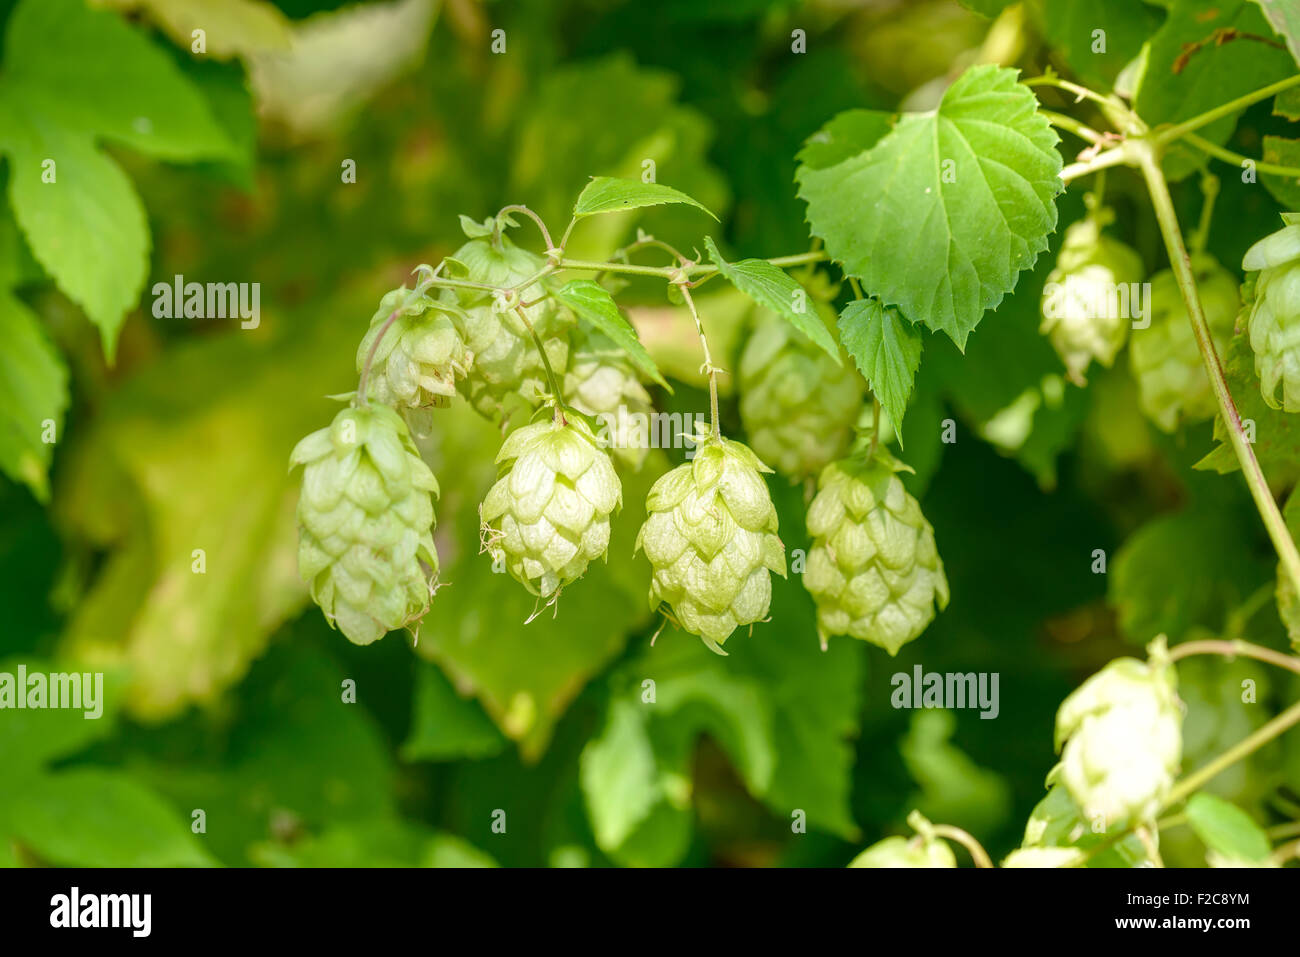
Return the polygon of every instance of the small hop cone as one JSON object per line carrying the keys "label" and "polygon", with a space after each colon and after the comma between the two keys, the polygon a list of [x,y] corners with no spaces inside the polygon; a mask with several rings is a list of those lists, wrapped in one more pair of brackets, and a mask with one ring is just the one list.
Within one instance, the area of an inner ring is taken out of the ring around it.
{"label": "small hop cone", "polygon": [[816,601],[819,629],[823,636],[844,634],[876,644],[892,654],[919,635],[949,600],[949,587],[935,543],[934,533],[915,499],[908,494],[896,473],[906,467],[882,448],[871,458],[851,458],[827,465],[819,478],[819,489],[808,510],[807,529],[813,538],[803,582]]}
{"label": "small hop cone", "polygon": [[1082,385],[1085,371],[1094,359],[1108,368],[1126,340],[1130,321],[1116,307],[1118,286],[1142,280],[1143,264],[1137,253],[1126,245],[1101,234],[1100,218],[1091,217],[1069,226],[1055,266],[1047,278],[1041,305],[1043,320],[1041,327],[1062,359],[1072,380]]}
{"label": "small hop cone", "polygon": [[899,836],[888,837],[867,848],[850,862],[848,868],[957,868],[957,863],[954,853],[947,842],[933,835],[933,826],[915,811],[909,817],[909,822],[915,821],[919,832],[916,836],[910,838]]}
{"label": "small hop cone", "polygon": [[1176,692],[1177,674],[1157,647],[1150,663],[1127,657],[1115,659],[1066,698],[1059,709],[1056,722],[1056,746],[1063,756],[1048,782],[1059,780],[1088,818],[1100,816],[1108,829],[1151,821],[1173,783],[1182,755],[1182,712]]}
{"label": "small hop cone", "polygon": [[384,296],[357,351],[356,368],[360,374],[379,334],[395,310],[400,310],[375,349],[367,392],[371,401],[407,410],[419,410],[446,406],[456,393],[456,383],[468,373],[472,358],[451,315],[455,307],[418,295],[403,286]]}
{"label": "small hop cone", "polygon": [[[1173,432],[1179,421],[1196,422],[1210,418],[1216,410],[1216,403],[1178,282],[1172,270],[1164,270],[1150,279],[1151,325],[1133,333],[1130,357],[1144,413],[1164,432]],[[1191,261],[1202,306],[1218,353],[1222,355],[1227,346],[1240,305],[1237,281],[1218,262],[1208,255],[1198,255]]]}
{"label": "small hop cone", "polygon": [[1004,860],[1001,866],[1005,868],[1061,868],[1079,866],[1085,861],[1084,852],[1077,847],[1027,847],[1012,851]]}
{"label": "small hop cone", "polygon": [[605,556],[610,538],[610,518],[621,505],[621,485],[611,461],[588,424],[580,416],[570,413],[564,424],[549,420],[520,427],[507,437],[496,459],[502,473],[482,503],[481,517],[485,525],[486,549],[502,558],[510,573],[534,594],[549,599],[583,574],[591,560]]}
{"label": "small hop cone", "polygon": [[305,466],[299,506],[299,572],[329,622],[355,644],[365,645],[419,618],[427,610],[439,563],[431,533],[434,523],[433,496],[439,492],[436,478],[418,454],[404,422],[391,408],[376,405],[342,410],[330,426],[308,435],[292,451],[291,464]]}
{"label": "small hop cone", "polygon": [[565,404],[600,420],[603,434],[614,456],[635,471],[640,469],[650,449],[648,426],[653,408],[651,397],[624,351],[595,330],[583,329],[575,339],[565,380]]}
{"label": "small hop cone", "polygon": [[[491,292],[474,290],[457,290],[444,293],[448,300],[456,302],[463,308],[463,336],[474,361],[468,375],[458,382],[458,388],[480,414],[498,423],[527,417],[541,404],[548,390],[545,368],[529,330],[514,308],[503,308]],[[516,246],[503,235],[498,248],[487,238],[471,239],[450,258],[464,267],[467,279],[499,288],[509,287],[538,273],[547,260]],[[550,297],[523,309],[540,340],[554,373],[562,379],[568,362],[570,332],[576,320],[571,311]],[[540,300],[548,289],[543,279],[520,290],[520,302]]]}
{"label": "small hop cone", "polygon": [[756,453],[782,474],[796,481],[812,475],[848,450],[864,400],[864,389],[850,362],[837,365],[822,349],[776,314],[759,309],[757,324],[740,357],[738,382],[741,420]]}
{"label": "small hop cone", "polygon": [[721,646],[737,627],[766,619],[771,597],[770,572],[786,575],[784,547],[777,535],[779,520],[761,473],[770,471],[747,446],[702,430],[694,460],[677,467],[657,479],[646,499],[647,518],[637,537],[636,549],[643,550],[653,569],[649,598],[652,609],[667,606],[679,626],[699,636],[712,651],[724,654]]}
{"label": "small hop cone", "polygon": [[[1244,256],[1243,269],[1257,274],[1248,278],[1246,288],[1250,291],[1253,277],[1253,299],[1248,295],[1249,313],[1247,323],[1250,345],[1255,354],[1255,370],[1260,379],[1263,398],[1274,409],[1281,408],[1288,413],[1300,411],[1300,226],[1284,215],[1288,225],[1253,245]],[[1281,400],[1277,395],[1280,386]]]}

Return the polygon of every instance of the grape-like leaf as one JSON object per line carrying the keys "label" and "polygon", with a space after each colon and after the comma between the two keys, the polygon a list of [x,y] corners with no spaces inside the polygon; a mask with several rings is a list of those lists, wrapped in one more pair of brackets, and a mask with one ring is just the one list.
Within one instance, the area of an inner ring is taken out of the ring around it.
{"label": "grape-like leaf", "polygon": [[813,233],[824,240],[828,253],[885,304],[899,306],[907,319],[947,333],[960,348],[988,308],[995,307],[1045,248],[1058,220],[1054,198],[1063,190],[1058,138],[1038,109],[1033,93],[1018,82],[1015,70],[979,65],[966,71],[947,91],[936,111],[906,115],[872,149],[825,169],[800,168],[798,178]]}
{"label": "grape-like leaf", "polygon": [[625,351],[639,370],[656,383],[671,390],[656,364],[638,338],[635,330],[620,312],[609,292],[592,280],[572,280],[555,293],[556,298],[569,307],[582,319],[588,322]]}
{"label": "grape-like leaf", "polygon": [[850,302],[840,314],[839,325],[842,343],[861,371],[873,393],[881,402],[896,430],[900,430],[922,352],[921,331],[900,316],[896,309],[886,307],[873,298]]}
{"label": "grape-like leaf", "polygon": [[1112,87],[1123,68],[1139,54],[1144,43],[1160,22],[1160,15],[1146,4],[1129,0],[1055,0],[1042,6],[1046,37],[1060,52],[1079,79],[1086,84],[1103,88]]}
{"label": "grape-like leaf", "polygon": [[808,139],[795,158],[803,168],[814,170],[825,169],[851,158],[871,148],[891,130],[898,115],[876,110],[852,109],[838,114]]}
{"label": "grape-like leaf", "polygon": [[679,203],[695,206],[717,220],[717,216],[696,200],[682,192],[660,184],[603,176],[594,177],[582,191],[574,207],[574,216],[579,217],[643,207]]}
{"label": "grape-like leaf", "polygon": [[810,307],[807,292],[792,278],[780,268],[764,260],[748,259],[729,264],[720,254],[712,238],[705,236],[705,244],[710,257],[724,277],[758,304],[778,313],[840,364],[842,360],[834,338],[815,310]]}
{"label": "grape-like leaf", "polygon": [[1205,844],[1208,849],[1216,852],[1231,860],[1257,862],[1266,858],[1270,853],[1271,845],[1267,835],[1246,812],[1222,798],[1202,792],[1192,796],[1187,803],[1186,812],[1190,827]]}

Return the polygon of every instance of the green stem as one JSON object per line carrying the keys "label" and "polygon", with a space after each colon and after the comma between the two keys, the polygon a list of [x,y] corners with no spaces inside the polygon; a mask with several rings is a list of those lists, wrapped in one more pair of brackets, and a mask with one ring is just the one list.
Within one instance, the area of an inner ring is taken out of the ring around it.
{"label": "green stem", "polygon": [[1154,144],[1161,148],[1176,140],[1181,139],[1191,132],[1285,90],[1300,84],[1300,74],[1298,74],[1235,99],[1173,126],[1157,131],[1154,135]]}
{"label": "green stem", "polygon": [[974,836],[962,829],[951,825],[939,824],[932,826],[932,832],[934,836],[952,840],[962,845],[970,854],[977,868],[993,868],[994,866],[988,853]]}
{"label": "green stem", "polygon": [[1187,143],[1220,160],[1239,167],[1246,163],[1252,164],[1258,172],[1269,174],[1300,179],[1300,168],[1280,165],[1254,159],[1215,144],[1193,133],[1186,133],[1183,138]]}
{"label": "green stem", "polygon": [[1245,657],[1268,663],[1300,675],[1300,657],[1291,656],[1241,640],[1228,640],[1206,639],[1181,643],[1169,649],[1169,658],[1170,662],[1196,655],[1218,655],[1230,658]]}
{"label": "green stem", "polygon": [[1162,803],[1162,808],[1167,808],[1187,798],[1220,773],[1300,722],[1300,702],[1297,702],[1232,747],[1180,781],[1173,787]]}
{"label": "green stem", "polygon": [[676,283],[694,320],[704,356],[704,369],[707,373],[710,399],[711,433],[714,439],[720,438],[719,407],[717,389],[717,370],[712,361],[706,337],[699,314],[687,284],[683,282]]}
{"label": "green stem", "polygon": [[512,212],[519,212],[531,218],[538,227],[546,244],[548,253],[555,248],[549,231],[545,223],[538,214],[525,205],[519,204],[514,204],[502,208],[497,215],[499,218]]}
{"label": "green stem", "polygon": [[[670,279],[684,271],[677,265],[658,267],[631,263],[601,262],[562,258],[557,265],[559,269],[641,275]],[[771,264],[782,268],[829,260],[828,254],[821,250],[798,254],[771,258],[765,260]],[[685,274],[692,277],[713,274],[719,270],[715,264],[694,264],[684,270]]]}
{"label": "green stem", "polygon": [[1150,193],[1157,220],[1165,240],[1169,260],[1183,295],[1191,322],[1231,444],[1257,508],[1289,578],[1300,594],[1300,555],[1269,488],[1252,446],[1246,437],[1240,415],[1232,398],[1221,362],[1216,352],[1199,297],[1189,259],[1167,184],[1161,168],[1158,147],[1149,141],[1137,140],[1128,144],[1137,159]]}
{"label": "green stem", "polygon": [[1062,170],[1060,177],[1064,182],[1068,183],[1085,175],[1119,165],[1135,165],[1134,157],[1127,141],[1117,146],[1103,151],[1089,160],[1072,163],[1065,166]]}
{"label": "green stem", "polygon": [[1047,119],[1051,124],[1074,134],[1092,144],[1097,144],[1104,141],[1103,135],[1075,118],[1068,115],[1048,110],[1040,109],[1039,113]]}
{"label": "green stem", "polygon": [[552,392],[555,415],[555,420],[562,425],[567,424],[564,415],[565,406],[561,389],[541,340],[522,306],[516,305],[515,310],[529,332],[541,358],[548,384]]}
{"label": "green stem", "polygon": [[1190,241],[1190,247],[1194,256],[1204,253],[1208,243],[1215,204],[1220,190],[1220,185],[1218,177],[1205,171],[1201,178],[1201,185],[1203,196],[1203,204],[1200,219],[1197,228]]}

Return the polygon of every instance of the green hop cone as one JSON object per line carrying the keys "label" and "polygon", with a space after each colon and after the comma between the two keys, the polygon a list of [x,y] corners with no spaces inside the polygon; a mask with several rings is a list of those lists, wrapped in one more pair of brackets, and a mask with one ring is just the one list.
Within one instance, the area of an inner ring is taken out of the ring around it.
{"label": "green hop cone", "polygon": [[[1244,256],[1243,269],[1258,274],[1248,278],[1247,289],[1251,289],[1250,279],[1254,278],[1253,293],[1248,292],[1249,313],[1247,323],[1250,345],[1255,354],[1255,370],[1261,381],[1262,396],[1271,408],[1283,408],[1287,413],[1300,411],[1300,225],[1293,221],[1294,213],[1283,217],[1289,223],[1278,231],[1254,244]],[[1280,403],[1277,396],[1280,385],[1282,396]]]}
{"label": "green hop cone", "polygon": [[608,454],[602,448],[589,424],[571,412],[563,425],[550,419],[518,428],[506,438],[496,460],[501,473],[480,507],[487,550],[534,594],[548,599],[583,574],[591,560],[606,555],[610,536],[610,516],[621,506],[621,485]]}
{"label": "green hop cone", "polygon": [[[456,393],[456,383],[468,373],[472,358],[451,315],[460,311],[454,307],[414,293],[403,286],[384,296],[357,351],[356,369],[361,374],[373,347],[374,351],[367,390],[370,401],[410,411],[446,406]],[[382,331],[395,310],[399,313],[387,330]]]}
{"label": "green hop cone", "polygon": [[651,607],[665,606],[678,625],[699,636],[712,651],[725,654],[720,646],[738,626],[760,621],[767,617],[771,593],[770,572],[786,575],[784,548],[778,536],[778,517],[761,473],[771,472],[747,446],[702,430],[694,459],[660,476],[647,495],[647,518],[636,539],[636,549],[643,550],[652,567]]}
{"label": "green hop cone", "polygon": [[863,386],[849,361],[838,365],[819,347],[777,314],[760,308],[754,329],[742,352],[738,369],[741,421],[757,455],[793,480],[809,477],[849,449],[864,397]]}
{"label": "green hop cone", "polygon": [[1063,756],[1048,782],[1059,779],[1088,819],[1100,817],[1107,829],[1151,821],[1172,784],[1182,756],[1182,712],[1176,692],[1177,675],[1157,648],[1150,663],[1126,657],[1113,660],[1066,698],[1059,709],[1056,722],[1056,746]]}
{"label": "green hop cone", "polygon": [[[1198,422],[1212,417],[1216,410],[1216,402],[1177,279],[1171,270],[1164,270],[1150,279],[1151,322],[1149,328],[1134,331],[1130,357],[1143,411],[1164,432],[1173,432],[1179,421]],[[1198,255],[1191,260],[1202,306],[1217,352],[1222,355],[1227,346],[1240,305],[1237,280],[1209,255]]]}
{"label": "green hop cone", "polygon": [[427,609],[439,564],[432,536],[434,513],[432,497],[438,493],[437,480],[417,452],[404,421],[389,407],[373,405],[342,410],[330,426],[308,435],[292,450],[291,465],[305,465],[298,515],[300,533],[299,572],[330,623],[354,643],[365,645],[419,618]]}
{"label": "green hop cone", "polygon": [[1126,245],[1102,234],[1101,226],[1105,216],[1091,216],[1068,227],[1055,267],[1047,278],[1041,303],[1042,328],[1064,363],[1071,379],[1083,385],[1085,371],[1094,359],[1108,368],[1126,340],[1131,319],[1118,308],[1120,286],[1139,282],[1143,275],[1143,264],[1137,253]]}
{"label": "green hop cone", "polygon": [[[464,309],[463,334],[474,361],[468,375],[457,386],[480,414],[502,423],[531,415],[549,391],[544,364],[527,326],[513,305],[501,302],[489,291],[460,289],[443,294]],[[496,246],[488,236],[470,239],[450,259],[463,268],[465,279],[499,288],[511,287],[537,274],[547,264],[545,259],[518,247],[502,234]],[[542,298],[549,288],[544,279],[520,289],[518,301],[535,303],[522,309],[540,340],[555,376],[562,378],[567,367],[570,331],[576,320],[571,311],[552,298]]]}
{"label": "green hop cone", "polygon": [[1084,851],[1074,847],[1028,847],[1012,851],[1004,860],[1001,866],[1005,868],[1058,868],[1078,866],[1085,861]]}
{"label": "green hop cone", "polygon": [[642,383],[626,352],[597,331],[584,327],[575,337],[564,387],[566,404],[599,420],[601,436],[616,458],[635,470],[640,468],[649,452],[648,424],[654,410],[650,394]]}
{"label": "green hop cone", "polygon": [[957,863],[954,853],[948,844],[940,839],[908,838],[894,835],[869,847],[852,860],[847,867],[854,868],[957,868]]}
{"label": "green hop cone", "polygon": [[935,615],[936,605],[941,611],[949,601],[949,589],[932,528],[896,474],[907,467],[882,448],[872,458],[856,457],[829,464],[819,477],[819,489],[807,512],[807,529],[813,539],[803,580],[816,602],[819,628],[824,644],[828,636],[844,634],[876,644],[893,655],[908,642],[919,636]]}

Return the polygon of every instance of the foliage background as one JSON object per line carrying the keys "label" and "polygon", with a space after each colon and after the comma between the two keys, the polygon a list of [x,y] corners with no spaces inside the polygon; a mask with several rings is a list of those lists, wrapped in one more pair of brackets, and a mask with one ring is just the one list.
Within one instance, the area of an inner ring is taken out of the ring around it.
{"label": "foliage background", "polygon": [[[770,257],[808,248],[794,154],[839,109],[919,104],[989,48],[989,19],[951,2],[561,2],[193,3],[117,0],[90,14],[79,0],[0,2],[0,134],[9,202],[0,206],[0,516],[0,666],[109,669],[108,714],[98,723],[64,712],[0,712],[0,864],[844,865],[862,845],[899,831],[910,808],[973,831],[997,858],[1016,845],[1053,762],[1052,722],[1058,702],[1093,669],[1164,631],[1181,638],[1203,629],[1286,647],[1272,600],[1241,606],[1273,585],[1273,557],[1240,479],[1191,469],[1214,445],[1208,424],[1165,437],[1139,413],[1125,357],[1083,389],[1059,389],[1061,365],[1037,330],[1039,293],[1056,246],[972,337],[965,355],[929,334],[905,433],[912,485],[937,533],[954,596],[950,609],[895,659],[846,638],[818,651],[811,602],[796,579],[776,584],[771,619],[717,659],[692,637],[667,630],[651,649],[645,560],[629,555],[646,486],[668,463],[661,457],[628,483],[609,562],[566,592],[559,615],[523,625],[533,600],[477,554],[477,503],[493,477],[496,431],[457,403],[427,454],[443,485],[437,540],[447,579],[415,644],[399,634],[360,650],[330,630],[297,581],[290,448],[334,413],[328,396],[354,387],[353,352],[380,295],[460,244],[459,213],[481,220],[507,203],[528,203],[556,227],[590,174],[635,176],[651,156],[659,177],[722,213],[728,253]],[[1147,36],[1175,51],[1190,4],[1088,3],[1031,4],[1012,61],[1110,82]],[[1275,679],[1254,706],[1236,699],[1245,663],[1217,670],[1180,667],[1189,708],[1187,769],[1260,723],[1295,692]],[[261,282],[262,323],[152,318],[147,287],[178,274],[197,281]],[[1213,785],[1269,824],[1295,818],[1300,799],[1300,750],[1292,736]],[[893,710],[891,674],[924,670],[1000,673],[1000,715]],[[1234,268],[1249,244],[1278,226],[1279,197],[1228,172],[1210,250]],[[575,256],[605,256],[641,226],[689,250],[708,224],[686,207],[608,218],[576,236]],[[16,170],[45,143],[75,144],[67,197],[26,218]],[[1135,176],[1111,174],[1119,232],[1155,272],[1165,255]],[[626,293],[659,360],[689,379],[694,345],[656,334],[661,291],[633,284]],[[1261,103],[1227,137],[1252,156],[1289,124]],[[803,490],[772,481],[787,549],[804,547]],[[1127,48],[1099,62],[1077,44],[1085,7]],[[1168,835],[1167,863],[1203,863],[1204,850],[1185,828]],[[742,311],[718,296],[708,317],[732,342]],[[692,413],[707,408],[705,394],[687,382],[663,405]],[[1193,176],[1176,188],[1180,219],[1192,224],[1201,204]],[[53,449],[21,438],[47,414],[60,421]],[[209,57],[186,53],[194,25],[209,30]],[[1075,189],[1061,199],[1062,227],[1083,212]],[[494,28],[506,29],[507,53],[489,52]],[[793,28],[807,31],[807,53],[791,54]],[[205,809],[207,833],[190,833],[192,809]],[[939,442],[944,418],[957,421],[956,443]],[[1108,574],[1092,573],[1093,550],[1106,550]],[[640,703],[645,679],[657,682],[657,704]],[[356,184],[340,182],[343,160],[356,160]],[[356,681],[357,704],[341,702],[343,680]],[[195,548],[206,550],[206,574],[190,571]],[[807,813],[808,833],[792,832],[794,810]],[[740,430],[733,400],[726,401],[725,427]],[[21,26],[32,7],[48,20]]]}

